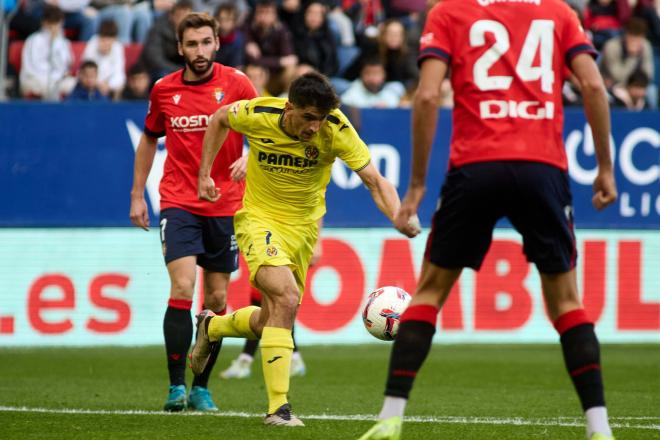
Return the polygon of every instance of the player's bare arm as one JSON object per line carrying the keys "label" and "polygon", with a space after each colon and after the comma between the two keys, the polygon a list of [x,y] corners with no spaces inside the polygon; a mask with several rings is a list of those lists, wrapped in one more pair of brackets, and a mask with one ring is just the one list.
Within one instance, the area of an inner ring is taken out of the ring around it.
{"label": "player's bare arm", "polygon": [[593,206],[599,211],[616,201],[617,193],[609,142],[610,130],[610,115],[604,83],[595,62],[589,54],[579,54],[571,61],[571,68],[576,77],[582,93],[586,117],[592,131],[598,167],[598,174],[593,185],[594,195],[592,199]]}
{"label": "player's bare arm", "polygon": [[215,159],[223,144],[227,137],[230,128],[228,118],[228,110],[229,106],[223,106],[215,112],[209,124],[204,137],[200,168],[198,176],[198,198],[215,203],[221,195],[213,180],[210,175],[212,166]]}
{"label": "player's bare arm", "polygon": [[238,159],[229,166],[230,172],[230,178],[235,181],[240,181],[245,179],[247,172],[247,167],[248,155],[249,154],[245,153]]}
{"label": "player's bare arm", "polygon": [[[370,192],[373,199],[377,206],[386,216],[389,220],[393,222],[400,207],[400,200],[397,192],[393,185],[382,176],[371,162],[366,167],[359,171],[357,173]],[[420,230],[416,226],[414,218],[412,224],[406,224],[400,231],[408,237],[413,237],[419,234]]]}
{"label": "player's bare arm", "polygon": [[395,227],[401,232],[407,235],[405,231],[410,227],[411,219],[416,219],[418,207],[425,193],[425,184],[429,158],[436,129],[441,86],[447,72],[447,64],[440,60],[431,58],[424,61],[421,67],[419,85],[413,101],[412,118],[412,165],[411,178],[408,189],[394,221]]}
{"label": "player's bare arm", "polygon": [[136,151],[134,165],[133,185],[131,190],[130,219],[133,224],[147,231],[150,223],[148,209],[144,196],[145,187],[148,176],[152,166],[157,147],[157,139],[143,133],[140,140]]}

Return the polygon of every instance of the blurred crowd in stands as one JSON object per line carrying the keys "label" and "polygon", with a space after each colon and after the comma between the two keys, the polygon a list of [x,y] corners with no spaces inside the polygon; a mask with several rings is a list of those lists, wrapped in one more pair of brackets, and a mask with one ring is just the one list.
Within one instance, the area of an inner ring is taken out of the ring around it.
{"label": "blurred crowd in stands", "polygon": [[[18,8],[10,23],[8,64],[9,96],[22,99],[107,101],[147,99],[151,84],[160,77],[183,67],[183,59],[178,55],[175,28],[190,11],[206,11],[219,21],[221,48],[217,55],[217,62],[241,69],[248,75],[262,95],[278,96],[286,94],[288,85],[295,77],[313,69],[330,77],[344,105],[359,108],[392,108],[409,106],[416,86],[418,73],[416,58],[427,6],[435,0],[177,0],[3,0],[7,11]],[[658,103],[660,56],[660,0],[566,0],[578,15],[600,54],[598,61],[609,91],[612,106],[635,110],[656,108]],[[566,105],[580,105],[580,91],[567,70],[563,91]],[[439,106],[452,107],[451,82],[447,79]]]}

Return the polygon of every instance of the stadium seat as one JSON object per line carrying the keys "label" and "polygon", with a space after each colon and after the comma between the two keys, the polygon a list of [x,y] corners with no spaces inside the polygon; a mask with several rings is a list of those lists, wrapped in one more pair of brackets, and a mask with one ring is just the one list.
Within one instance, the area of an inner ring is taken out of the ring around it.
{"label": "stadium seat", "polygon": [[[17,73],[20,72],[22,59],[22,50],[25,42],[21,40],[14,41],[11,41],[8,48],[8,62]],[[138,61],[142,51],[143,45],[139,43],[133,43],[124,45],[126,65],[126,72]],[[75,75],[82,61],[82,56],[87,42],[73,41],[71,45],[74,59],[71,71]]]}
{"label": "stadium seat", "polygon": [[83,41],[71,41],[71,47],[73,54],[73,63],[71,69],[72,74],[77,74],[80,65],[82,61],[82,56],[87,43]]}
{"label": "stadium seat", "polygon": [[9,43],[8,52],[8,64],[12,66],[16,73],[20,72],[21,65],[22,59],[22,50],[24,45],[24,41],[20,40],[16,40]]}
{"label": "stadium seat", "polygon": [[141,43],[131,43],[129,44],[124,44],[125,60],[125,67],[127,72],[139,59],[142,52],[143,46]]}

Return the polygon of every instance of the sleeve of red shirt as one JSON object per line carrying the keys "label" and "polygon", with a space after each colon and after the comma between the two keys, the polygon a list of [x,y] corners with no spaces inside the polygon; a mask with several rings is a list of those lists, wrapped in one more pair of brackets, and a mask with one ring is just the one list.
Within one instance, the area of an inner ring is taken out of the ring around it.
{"label": "sleeve of red shirt", "polygon": [[161,137],[165,135],[165,129],[164,118],[160,107],[159,92],[160,88],[156,82],[150,94],[148,111],[145,118],[144,129],[144,133],[149,136],[155,138]]}
{"label": "sleeve of red shirt", "polygon": [[581,53],[587,53],[591,55],[595,58],[597,57],[597,52],[591,43],[580,23],[577,14],[567,6],[563,8],[564,12],[562,22],[562,39],[560,43],[560,48],[565,57],[566,64],[570,66],[570,61],[577,55]]}
{"label": "sleeve of red shirt", "polygon": [[448,64],[451,60],[451,50],[447,12],[442,3],[438,3],[430,12],[427,19],[424,30],[420,39],[420,49],[418,59],[418,66],[427,58],[436,58],[444,61]]}
{"label": "sleeve of red shirt", "polygon": [[245,75],[239,74],[242,80],[243,91],[239,99],[243,100],[249,100],[259,96],[256,89],[249,78]]}

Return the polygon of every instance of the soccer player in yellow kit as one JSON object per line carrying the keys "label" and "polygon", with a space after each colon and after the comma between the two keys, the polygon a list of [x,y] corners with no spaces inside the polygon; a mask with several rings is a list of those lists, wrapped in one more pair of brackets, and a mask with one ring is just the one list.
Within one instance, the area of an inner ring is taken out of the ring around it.
{"label": "soccer player in yellow kit", "polygon": [[[308,73],[295,80],[291,85],[288,98],[258,98],[240,101],[222,107],[214,115],[205,135],[198,181],[198,196],[213,203],[222,197],[210,174],[212,164],[230,129],[245,134],[250,146],[243,208],[235,214],[236,238],[249,267],[251,283],[264,294],[261,308],[254,306],[245,307],[225,316],[217,316],[206,310],[198,315],[196,343],[191,355],[192,372],[203,371],[214,344],[223,337],[260,338],[262,364],[268,397],[268,411],[264,423],[270,425],[304,426],[291,411],[287,398],[289,387],[289,371],[293,346],[291,330],[303,293],[308,266],[318,234],[317,220],[325,214],[325,193],[334,160],[339,158],[358,174],[378,207],[392,221],[401,205],[395,188],[379,172],[371,162],[369,150],[338,107],[338,99],[327,79],[319,73]],[[412,218],[406,234],[412,237],[420,232],[418,220]]]}

